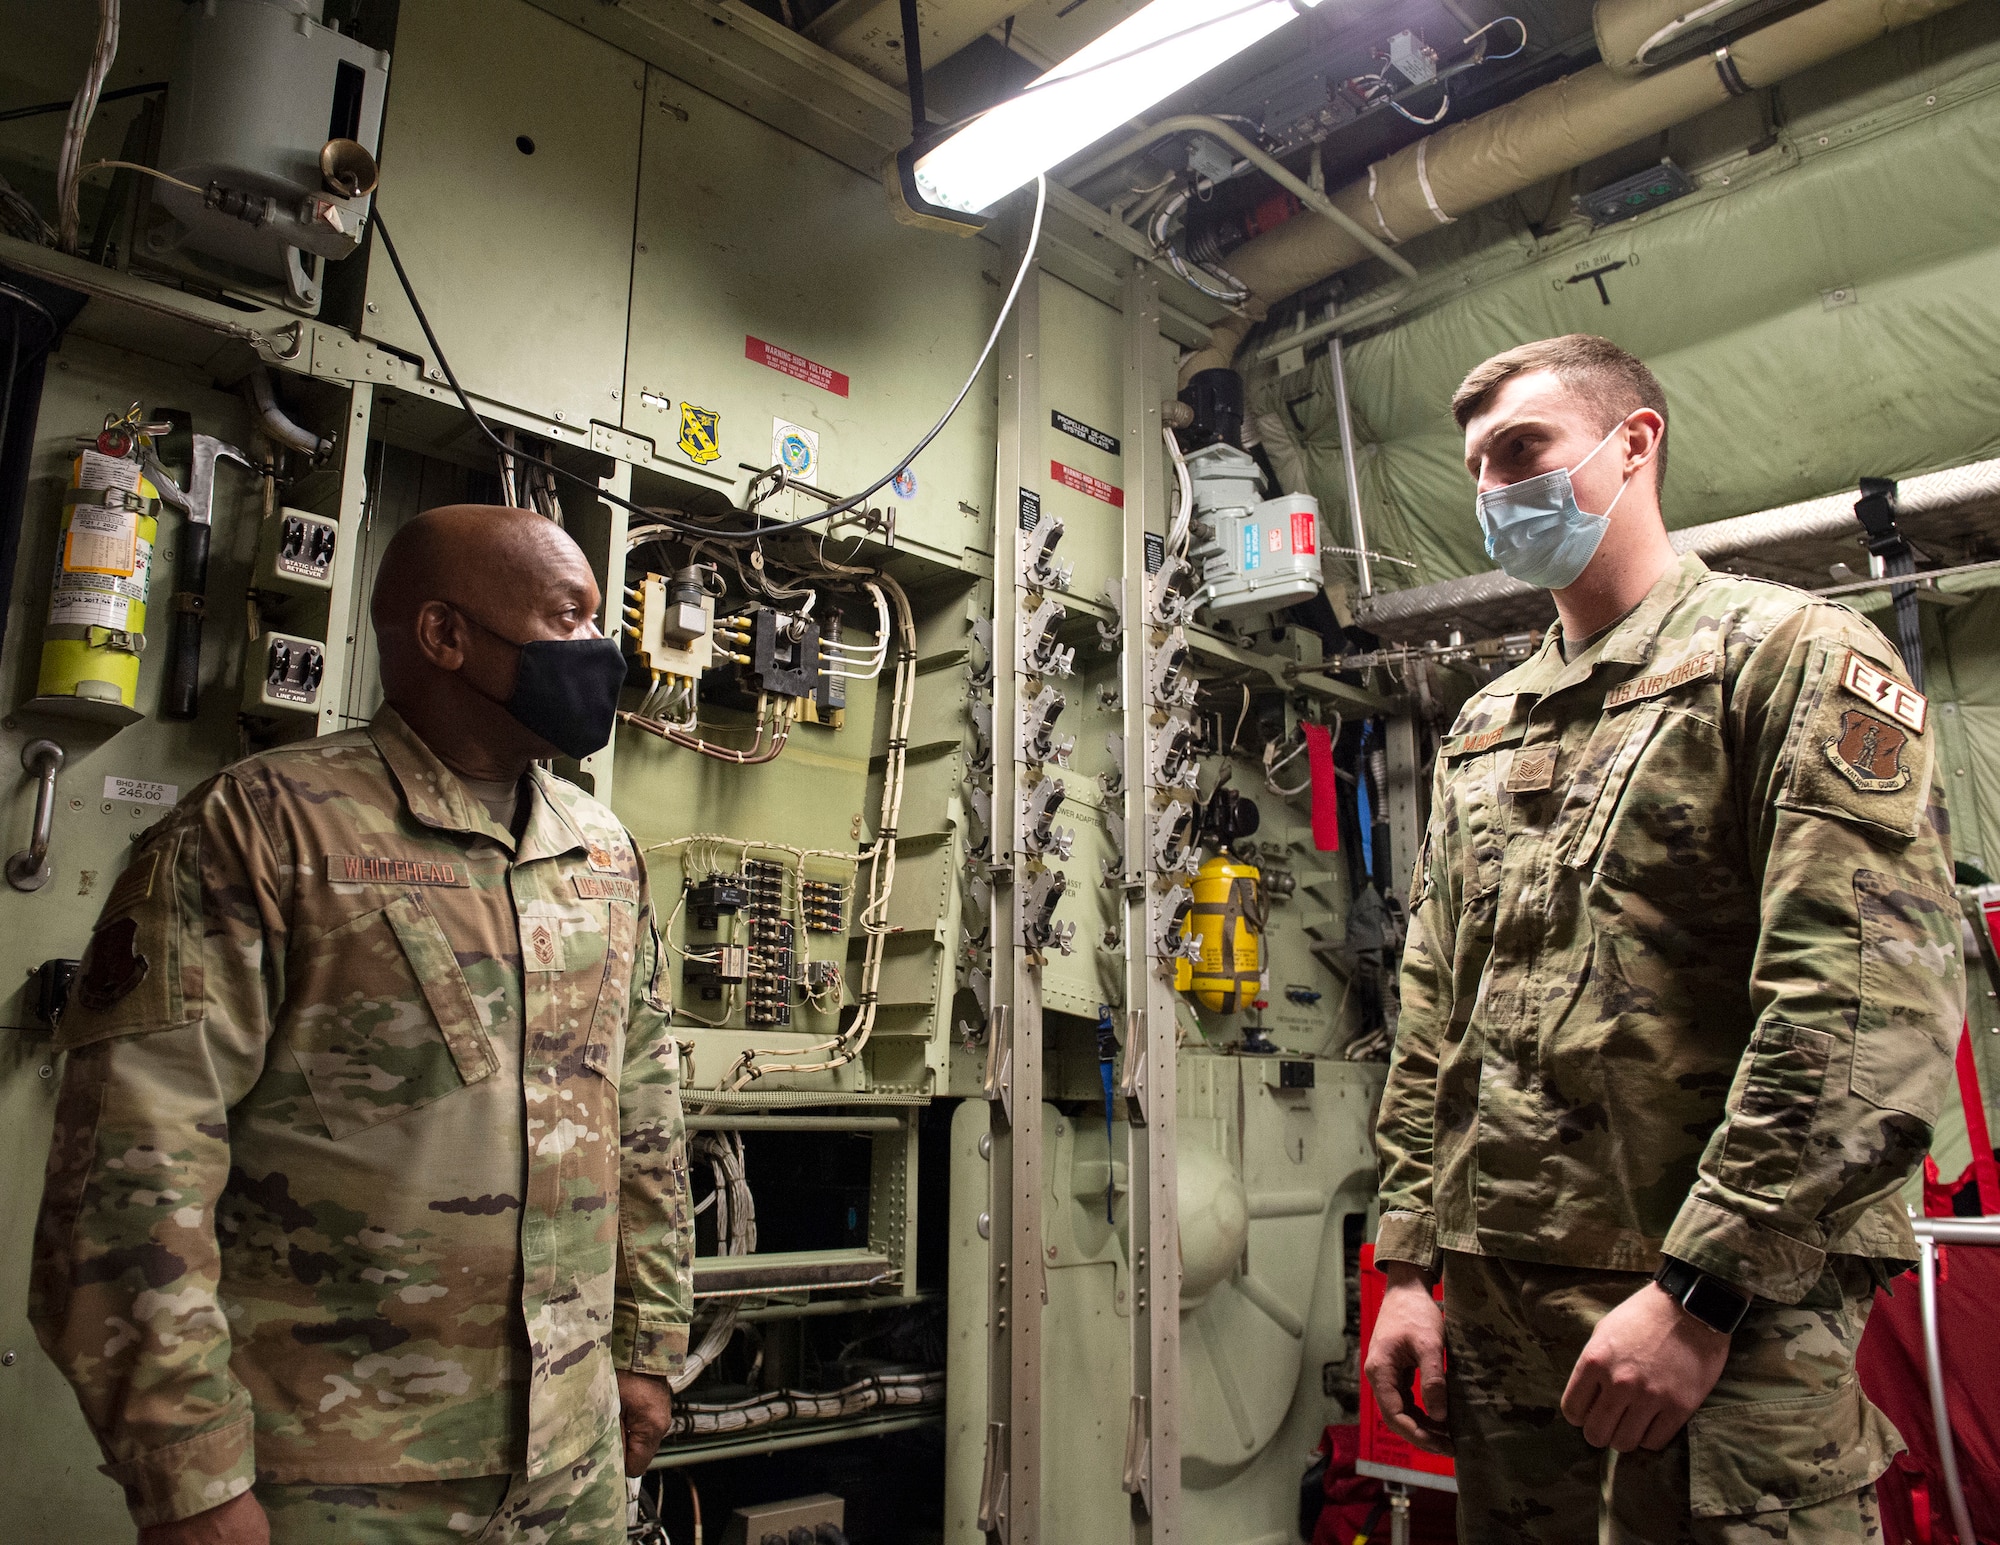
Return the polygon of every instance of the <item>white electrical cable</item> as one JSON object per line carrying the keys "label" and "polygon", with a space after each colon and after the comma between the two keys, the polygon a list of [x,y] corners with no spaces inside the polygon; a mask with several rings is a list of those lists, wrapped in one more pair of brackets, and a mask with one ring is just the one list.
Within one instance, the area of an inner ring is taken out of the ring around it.
{"label": "white electrical cable", "polygon": [[84,80],[72,102],[59,155],[57,173],[58,209],[58,244],[62,252],[73,255],[77,249],[80,223],[79,200],[84,142],[104,83],[116,58],[120,30],[121,0],[99,0],[99,26],[91,63]]}
{"label": "white electrical cable", "polygon": [[1162,427],[1162,437],[1175,469],[1178,503],[1171,519],[1168,548],[1178,556],[1185,556],[1191,531],[1193,500],[1190,476],[1183,453],[1172,430]]}
{"label": "white electrical cable", "polygon": [[[757,1240],[754,1197],[747,1183],[742,1135],[737,1132],[705,1132],[695,1135],[690,1145],[690,1161],[707,1161],[714,1176],[714,1190],[696,1209],[697,1214],[713,1206],[719,1255],[737,1256],[755,1253]],[[694,1349],[689,1352],[681,1369],[669,1377],[669,1385],[676,1394],[688,1388],[726,1348],[738,1325],[738,1308],[733,1304],[722,1310]]]}

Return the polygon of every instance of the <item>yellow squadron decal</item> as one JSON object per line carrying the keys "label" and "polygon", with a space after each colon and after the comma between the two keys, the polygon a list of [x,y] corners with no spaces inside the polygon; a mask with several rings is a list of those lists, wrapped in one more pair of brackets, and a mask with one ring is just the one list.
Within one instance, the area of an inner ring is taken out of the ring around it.
{"label": "yellow squadron decal", "polygon": [[677,447],[694,463],[705,465],[719,459],[719,413],[684,401],[681,406],[681,429]]}

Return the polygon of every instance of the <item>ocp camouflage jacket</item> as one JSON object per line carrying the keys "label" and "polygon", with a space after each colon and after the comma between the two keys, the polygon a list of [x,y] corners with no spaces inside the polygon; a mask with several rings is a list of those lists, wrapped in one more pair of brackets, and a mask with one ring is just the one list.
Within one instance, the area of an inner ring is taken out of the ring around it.
{"label": "ocp camouflage jacket", "polygon": [[1927,705],[1882,637],[1855,613],[1774,584],[1711,572],[1688,556],[1610,631],[1566,664],[1554,630],[1538,654],[1470,700],[1438,753],[1431,818],[1413,882],[1399,1031],[1377,1129],[1383,1170],[1378,1258],[1434,1266],[1439,1248],[1571,1266],[1653,1271],[1663,1250],[1776,1303],[1796,1302],[1819,1277],[1827,1253],[1912,1260],[1914,1239],[1894,1194],[1926,1151],[1963,1012],[1964,987],[1943,794],[1934,782]]}
{"label": "ocp camouflage jacket", "polygon": [[521,838],[504,831],[390,708],[369,726],[251,757],[206,784],[146,835],[105,903],[57,1039],[68,1055],[36,1244],[31,1313],[43,1345],[69,1378],[141,1525],[202,1512],[259,1481],[402,1482],[521,1471],[540,1477],[579,1458],[617,1417],[614,1368],[665,1374],[681,1365],[691,1306],[691,1238],[678,1058],[643,863],[616,817],[571,784],[535,769]]}

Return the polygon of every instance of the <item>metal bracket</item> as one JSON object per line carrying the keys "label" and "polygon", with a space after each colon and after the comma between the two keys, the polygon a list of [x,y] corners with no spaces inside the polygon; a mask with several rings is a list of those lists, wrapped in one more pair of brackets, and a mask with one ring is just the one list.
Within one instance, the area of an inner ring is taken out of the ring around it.
{"label": "metal bracket", "polygon": [[982,1532],[999,1536],[1004,1541],[1007,1537],[1008,1486],[1009,1476],[1006,1454],[1007,1428],[1005,1423],[991,1421],[988,1425],[983,1470],[978,1502],[977,1525]]}
{"label": "metal bracket", "polygon": [[1013,1125],[1013,1051],[1010,1006],[1002,1004],[992,1008],[989,1025],[987,1061],[982,1093],[989,1102],[998,1101],[1009,1125]]}
{"label": "metal bracket", "polygon": [[1023,792],[1021,842],[1024,851],[1039,856],[1053,853],[1063,858],[1071,856],[1075,834],[1072,829],[1054,826],[1054,817],[1065,800],[1066,788],[1062,778],[1046,777],[1032,784]]}
{"label": "metal bracket", "polygon": [[1056,631],[1067,615],[1066,609],[1052,596],[1044,595],[1031,611],[1023,611],[1020,629],[1021,668],[1035,674],[1046,676],[1068,676],[1072,670],[1075,650],[1061,645]]}
{"label": "metal bracket", "polygon": [[1063,590],[1067,590],[1074,571],[1074,564],[1055,560],[1054,551],[1065,531],[1064,522],[1058,517],[1046,515],[1024,544],[1021,557],[1024,581],[1031,585]]}
{"label": "metal bracket", "polygon": [[1096,626],[1100,642],[1100,652],[1115,653],[1120,649],[1124,627],[1124,581],[1115,577],[1106,579],[1103,592],[1113,614],[1109,621],[1097,621]]}
{"label": "metal bracket", "polygon": [[1148,1125],[1147,1041],[1144,1010],[1130,1010],[1127,1015],[1127,1032],[1125,1046],[1125,1069],[1118,1093],[1127,1103],[1128,1117],[1134,1126]]}
{"label": "metal bracket", "polygon": [[1151,1513],[1150,1439],[1148,1425],[1147,1398],[1134,1392],[1130,1397],[1122,1480],[1122,1488],[1126,1493],[1139,1497],[1143,1506]]}

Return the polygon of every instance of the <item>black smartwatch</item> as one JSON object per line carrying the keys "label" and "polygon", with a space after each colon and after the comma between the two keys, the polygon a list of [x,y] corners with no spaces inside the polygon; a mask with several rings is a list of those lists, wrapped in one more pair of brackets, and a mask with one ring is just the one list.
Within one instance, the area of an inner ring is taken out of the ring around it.
{"label": "black smartwatch", "polygon": [[1664,1256],[1653,1281],[1692,1316],[1713,1330],[1726,1335],[1731,1334],[1738,1328],[1751,1303],[1750,1295],[1684,1261]]}

